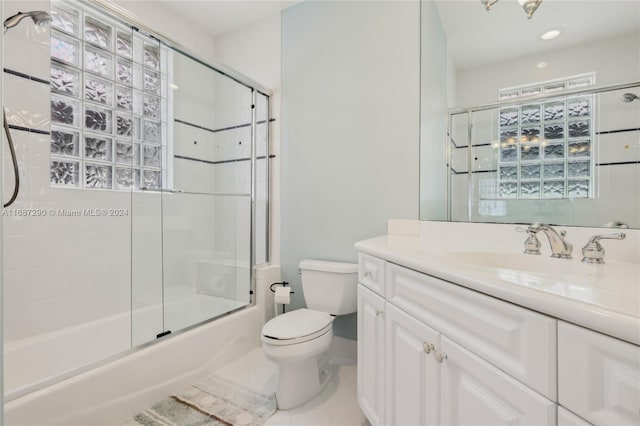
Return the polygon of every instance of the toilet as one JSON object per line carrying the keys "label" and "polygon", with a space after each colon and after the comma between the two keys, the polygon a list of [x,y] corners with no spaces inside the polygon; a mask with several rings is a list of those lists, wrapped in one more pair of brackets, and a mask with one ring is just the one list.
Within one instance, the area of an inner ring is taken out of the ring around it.
{"label": "toilet", "polygon": [[332,370],[329,366],[329,352],[333,335],[332,323],[335,316],[357,312],[357,264],[314,260],[302,260],[299,265],[305,301],[308,307],[288,312],[275,317],[263,326],[261,336],[265,356],[278,365],[278,376],[276,392],[278,409],[289,409],[307,402],[319,393],[331,378]]}

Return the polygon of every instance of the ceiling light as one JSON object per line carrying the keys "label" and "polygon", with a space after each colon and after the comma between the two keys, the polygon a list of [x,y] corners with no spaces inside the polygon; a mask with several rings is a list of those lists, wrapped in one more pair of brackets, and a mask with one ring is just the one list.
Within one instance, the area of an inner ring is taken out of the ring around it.
{"label": "ceiling light", "polygon": [[536,66],[538,69],[542,69],[547,67],[549,65],[545,62],[541,62],[536,65]]}
{"label": "ceiling light", "polygon": [[[542,0],[516,0],[524,10],[527,15],[528,19],[530,20],[535,12],[542,2]],[[484,5],[486,10],[490,11],[491,7],[499,0],[479,0]]]}
{"label": "ceiling light", "polygon": [[489,11],[490,11],[492,5],[496,3],[499,0],[480,0],[483,5],[484,5],[486,10]]}
{"label": "ceiling light", "polygon": [[527,15],[527,17],[529,20],[532,18],[533,14],[537,9],[542,2],[542,0],[517,0],[520,5],[524,10]]}
{"label": "ceiling light", "polygon": [[556,28],[548,31],[542,34],[539,38],[543,40],[549,40],[553,39],[557,37],[561,34],[562,30],[560,28]]}

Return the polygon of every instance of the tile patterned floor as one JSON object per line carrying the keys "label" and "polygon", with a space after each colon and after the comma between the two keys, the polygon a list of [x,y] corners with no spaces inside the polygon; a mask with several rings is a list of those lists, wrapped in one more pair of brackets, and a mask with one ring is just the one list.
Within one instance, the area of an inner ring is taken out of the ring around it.
{"label": "tile patterned floor", "polygon": [[[359,408],[357,401],[357,372],[355,364],[342,361],[333,363],[334,375],[321,394],[303,405],[290,410],[278,410],[264,425],[266,426],[365,426],[370,424]],[[218,375],[251,388],[258,392],[264,393],[273,392],[276,385],[277,366],[267,359],[259,347],[232,363],[217,371]]]}

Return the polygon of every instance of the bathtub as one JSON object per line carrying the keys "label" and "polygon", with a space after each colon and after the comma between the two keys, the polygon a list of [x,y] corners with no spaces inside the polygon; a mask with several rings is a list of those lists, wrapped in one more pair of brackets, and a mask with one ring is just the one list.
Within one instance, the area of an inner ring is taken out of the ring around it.
{"label": "bathtub", "polygon": [[248,304],[233,300],[190,292],[184,289],[172,289],[171,302],[153,305],[127,312],[11,342],[4,344],[4,376],[5,402],[9,401],[75,373],[80,369],[90,367],[96,363],[123,353],[135,346],[155,340],[157,335],[164,330],[181,330],[187,327],[236,310]]}
{"label": "bathtub", "polygon": [[[190,383],[198,377],[223,366],[245,353],[260,345],[259,332],[264,321],[269,318],[268,288],[270,283],[280,280],[280,267],[271,266],[256,269],[257,304],[243,308],[211,297],[200,295],[186,299],[177,300],[166,305],[165,315],[168,319],[175,313],[176,322],[181,316],[176,314],[190,308],[190,315],[198,315],[200,307],[212,312],[206,303],[216,303],[220,309],[239,309],[229,314],[145,346],[131,349],[131,319],[138,325],[151,318],[157,322],[157,306],[122,314],[6,344],[5,349],[5,426],[20,425],[74,426],[115,425]],[[28,385],[36,379],[44,377],[36,386]],[[77,365],[85,365],[82,371],[78,371]],[[73,350],[83,346],[83,351]]]}

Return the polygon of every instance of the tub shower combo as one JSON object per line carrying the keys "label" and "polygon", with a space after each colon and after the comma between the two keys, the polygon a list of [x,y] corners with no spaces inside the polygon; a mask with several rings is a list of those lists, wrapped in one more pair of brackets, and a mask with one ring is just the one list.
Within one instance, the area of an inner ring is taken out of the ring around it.
{"label": "tub shower combo", "polygon": [[[35,49],[50,48],[50,62],[40,68],[3,56],[4,78],[3,198],[4,210],[2,223],[5,403],[128,354],[144,346],[253,305],[253,266],[267,262],[268,184],[269,90],[232,70],[208,62],[114,8],[95,2],[53,1],[51,11],[20,12],[4,20],[4,53],[12,49],[11,43],[21,37],[21,47],[32,43]],[[24,40],[24,33],[35,34],[35,40]]]}

